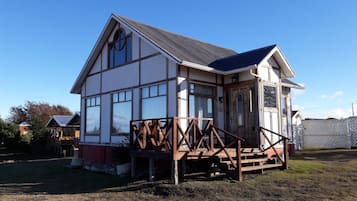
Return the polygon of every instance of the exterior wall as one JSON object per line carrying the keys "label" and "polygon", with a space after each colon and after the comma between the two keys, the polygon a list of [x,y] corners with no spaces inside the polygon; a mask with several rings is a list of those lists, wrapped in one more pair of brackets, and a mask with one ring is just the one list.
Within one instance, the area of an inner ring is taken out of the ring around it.
{"label": "exterior wall", "polygon": [[[259,96],[258,94],[259,102],[259,113],[260,111],[259,119],[260,125],[266,128],[278,133],[282,133],[282,124],[281,101],[282,96],[281,77],[281,68],[274,59],[274,57],[271,57],[260,65],[257,70],[257,73],[260,78],[258,85],[259,90]],[[270,108],[264,106],[264,86],[272,86],[276,88],[277,97],[276,95],[277,107],[275,108]],[[287,125],[291,124],[291,119],[289,115],[291,112],[291,102],[290,93],[286,94],[287,98],[287,106],[288,114],[287,116],[288,120]],[[279,139],[277,135],[272,134],[268,134],[268,136],[273,143]],[[268,142],[264,139],[261,139],[261,145],[269,146]],[[291,135],[291,129],[287,129],[287,136]],[[281,143],[278,147],[283,145]]]}
{"label": "exterior wall", "polygon": [[[255,79],[255,77],[251,75],[249,69],[248,71],[244,71],[239,73],[238,76],[238,81],[241,82]],[[231,74],[233,75],[228,75],[224,76],[224,84],[232,84],[234,79],[233,77],[237,77],[237,74]]]}
{"label": "exterior wall", "polygon": [[130,64],[108,70],[102,73],[102,93],[104,93],[127,88],[131,88],[139,85],[139,62],[135,62]]}
{"label": "exterior wall", "polygon": [[334,119],[329,119],[325,120],[305,120],[302,122],[304,127],[303,140],[303,149],[310,148],[317,148],[321,149],[322,148],[326,149],[335,148],[351,148],[352,145],[351,140],[351,133],[349,129],[349,119],[338,120]]}
{"label": "exterior wall", "polygon": [[[93,65],[91,70],[82,86],[81,97],[81,123],[80,142],[81,156],[84,161],[95,163],[112,163],[111,159],[111,147],[126,147],[129,143],[129,136],[120,136],[111,134],[112,111],[112,105],[111,94],[125,90],[132,90],[132,119],[140,119],[141,115],[141,87],[159,83],[167,83],[167,116],[177,116],[177,64],[162,55],[153,47],[145,42],[127,28],[123,27],[127,34],[132,34],[132,61],[126,64],[113,68],[108,68],[108,45],[113,39],[114,33],[119,28],[118,24],[113,30],[97,59]],[[87,135],[85,130],[86,122],[86,98],[94,95],[101,97],[100,116],[100,135]]]}
{"label": "exterior wall", "polygon": [[166,79],[167,71],[166,61],[165,57],[159,54],[159,55],[151,57],[142,61],[141,64],[141,68],[140,79],[142,84],[145,84],[155,82]]}
{"label": "exterior wall", "polygon": [[85,163],[104,164],[111,164],[113,163],[112,150],[114,148],[107,146],[91,145],[87,144],[85,145],[81,144],[79,150],[79,157],[83,159],[85,162]]}

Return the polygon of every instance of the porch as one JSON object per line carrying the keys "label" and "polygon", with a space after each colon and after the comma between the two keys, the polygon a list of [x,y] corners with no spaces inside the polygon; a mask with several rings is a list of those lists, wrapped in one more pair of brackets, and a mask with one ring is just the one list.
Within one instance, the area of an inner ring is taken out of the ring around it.
{"label": "porch", "polygon": [[[130,121],[130,140],[131,174],[132,178],[136,176],[136,165],[139,158],[144,158],[148,160],[148,177],[150,181],[154,179],[157,165],[154,161],[163,160],[170,163],[171,177],[173,183],[178,184],[179,178],[183,178],[187,175],[186,164],[193,161],[197,164],[204,163],[210,166],[206,170],[206,175],[214,175],[217,173],[223,173],[239,181],[243,181],[243,173],[246,172],[258,171],[262,173],[264,169],[277,168],[288,169],[288,159],[287,146],[288,138],[270,130],[260,127],[257,130],[262,141],[262,139],[270,145],[264,149],[262,146],[256,147],[242,147],[242,144],[246,139],[241,138],[237,133],[231,133],[215,126],[212,118],[172,117],[168,118],[137,120]],[[274,138],[268,138],[268,134],[278,136]],[[277,139],[275,142],[270,139]]]}

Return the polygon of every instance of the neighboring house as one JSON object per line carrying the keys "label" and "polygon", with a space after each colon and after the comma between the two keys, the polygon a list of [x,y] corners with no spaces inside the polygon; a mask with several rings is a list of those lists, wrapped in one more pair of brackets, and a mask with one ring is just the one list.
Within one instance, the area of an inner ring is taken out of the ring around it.
{"label": "neighboring house", "polygon": [[24,135],[28,134],[31,130],[31,124],[27,122],[22,122],[19,124],[19,128],[20,136],[23,135]]}
{"label": "neighboring house", "polygon": [[[303,88],[287,79],[294,77],[294,73],[278,45],[273,45],[239,53],[233,50],[213,45],[144,24],[114,14],[111,15],[73,86],[70,93],[81,94],[81,121],[80,156],[85,163],[104,164],[113,164],[113,150],[117,147],[127,147],[129,143],[130,120],[175,117],[196,117],[213,118],[215,125],[245,138],[242,146],[251,147],[269,147],[268,142],[259,136],[259,125],[286,136],[291,136],[291,88]],[[270,134],[271,141],[275,143],[278,137]],[[185,121],[181,121],[181,126],[185,128]],[[220,38],[225,34],[221,33]]]}
{"label": "neighboring house", "polygon": [[59,154],[63,154],[64,149],[66,151],[66,155],[72,155],[73,149],[74,147],[78,147],[78,144],[80,136],[80,114],[78,113],[73,114],[75,115],[53,115],[50,119],[46,125],[46,127],[50,130],[51,134],[51,138],[56,146],[56,152]]}
{"label": "neighboring house", "polygon": [[302,122],[304,119],[300,112],[301,111],[292,111],[292,136],[288,138],[290,138],[291,142],[294,146],[294,149],[297,150],[301,150],[302,148],[302,142],[303,128],[304,130]]}

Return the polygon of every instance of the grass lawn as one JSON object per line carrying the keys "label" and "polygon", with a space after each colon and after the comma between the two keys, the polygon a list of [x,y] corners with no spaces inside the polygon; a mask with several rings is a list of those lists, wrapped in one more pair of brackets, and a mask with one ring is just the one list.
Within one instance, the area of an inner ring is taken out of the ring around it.
{"label": "grass lawn", "polygon": [[166,181],[148,182],[143,180],[137,181],[119,177],[76,169],[71,169],[64,166],[69,163],[69,159],[57,159],[26,161],[16,161],[9,163],[0,162],[0,200],[102,200],[201,200],[305,200],[357,200],[357,150],[312,150],[308,151],[298,152],[295,156],[291,157],[289,170],[283,171],[276,170],[265,171],[264,175],[244,175],[244,182],[238,182],[224,178],[210,179],[206,178],[190,179],[176,186],[170,184]]}

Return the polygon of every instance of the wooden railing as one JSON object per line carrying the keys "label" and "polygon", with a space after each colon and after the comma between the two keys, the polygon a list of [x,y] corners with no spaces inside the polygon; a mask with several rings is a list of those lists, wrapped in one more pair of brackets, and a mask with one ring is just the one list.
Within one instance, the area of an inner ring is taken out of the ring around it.
{"label": "wooden railing", "polygon": [[[262,152],[263,150],[264,152],[270,149],[272,149],[274,152],[277,158],[281,161],[283,165],[283,169],[288,169],[288,142],[289,138],[271,130],[267,129],[263,127],[261,127],[260,126],[259,131],[262,137],[268,142],[269,146],[266,148],[262,148]],[[276,144],[277,145],[281,143],[283,143],[283,155],[284,159],[283,160],[276,148]],[[273,142],[271,138],[270,138],[266,135],[265,131],[270,133],[279,137],[279,138],[280,139],[275,142]]]}
{"label": "wooden railing", "polygon": [[[242,179],[241,162],[241,143],[244,139],[217,127],[213,123],[213,119],[211,118],[172,117],[172,118],[149,119],[141,120],[134,120],[130,122],[130,144],[132,149],[166,152],[171,152],[173,161],[181,160],[187,153],[198,152],[204,153],[208,151],[210,156],[215,156],[223,152],[226,157],[230,160],[232,165],[236,170],[237,179],[241,181]],[[230,136],[233,140],[226,144],[221,138],[220,133]],[[227,149],[229,147],[235,147],[236,151],[236,161]],[[185,129],[183,124],[187,125]]]}

